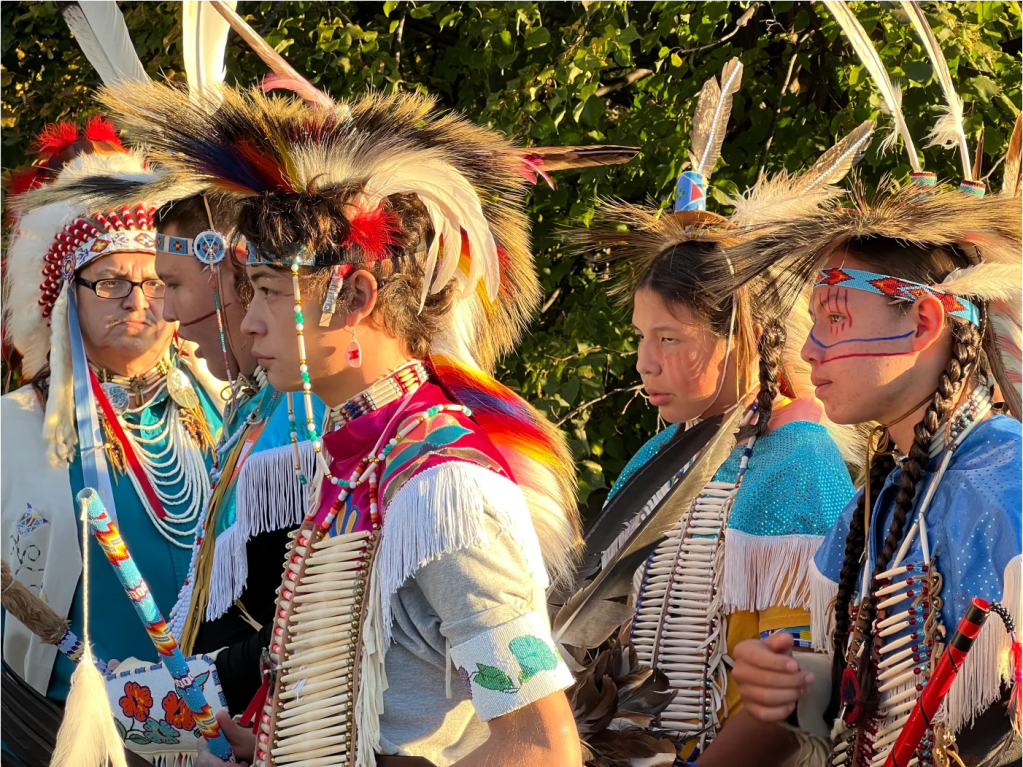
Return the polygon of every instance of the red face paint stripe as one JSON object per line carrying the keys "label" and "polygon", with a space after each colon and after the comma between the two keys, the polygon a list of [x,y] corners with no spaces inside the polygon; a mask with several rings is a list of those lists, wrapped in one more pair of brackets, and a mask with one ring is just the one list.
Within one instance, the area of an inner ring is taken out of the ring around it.
{"label": "red face paint stripe", "polygon": [[821,361],[820,365],[843,359],[852,358],[879,357],[888,357],[912,355],[917,353],[913,351],[906,351],[908,352],[888,353],[861,353],[841,355]]}

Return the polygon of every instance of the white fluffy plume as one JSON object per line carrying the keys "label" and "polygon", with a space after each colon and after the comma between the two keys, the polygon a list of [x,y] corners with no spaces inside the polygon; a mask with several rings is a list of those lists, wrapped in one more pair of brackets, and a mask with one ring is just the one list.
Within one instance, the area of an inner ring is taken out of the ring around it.
{"label": "white fluffy plume", "polygon": [[84,212],[79,205],[60,203],[31,211],[20,216],[11,234],[7,249],[7,271],[6,280],[10,289],[5,297],[4,312],[9,340],[22,356],[22,371],[25,376],[32,377],[46,366],[50,348],[50,325],[42,315],[42,308],[38,303],[45,257],[57,232]]}
{"label": "white fluffy plume", "polygon": [[862,156],[872,137],[873,122],[869,120],[861,124],[824,153],[809,169],[796,175],[783,172],[761,180],[745,194],[728,200],[734,209],[731,221],[738,226],[754,226],[765,221],[787,220],[803,215],[817,207],[841,196],[844,192],[836,186]]}
{"label": "white fluffy plume", "polygon": [[366,194],[380,198],[395,194],[416,193],[430,215],[435,234],[428,247],[428,265],[435,272],[431,282],[429,270],[423,285],[430,285],[430,292],[441,290],[455,275],[458,268],[462,242],[461,231],[465,230],[470,254],[470,265],[464,292],[472,291],[481,278],[491,300],[497,297],[500,273],[496,242],[484,215],[477,192],[464,176],[438,157],[423,153],[423,157],[411,163],[404,157],[402,162],[385,162],[378,165],[366,183]]}
{"label": "white fluffy plume", "polygon": [[954,270],[935,287],[941,291],[965,297],[973,297],[988,301],[994,300],[1023,302],[1023,260],[1015,264],[984,263],[969,267]]}
{"label": "white fluffy plume", "polygon": [[[868,71],[894,120],[897,133],[903,137],[910,165],[915,173],[922,172],[922,167],[917,156],[915,146],[901,109],[901,91],[894,86],[882,62],[869,37],[858,20],[844,0],[822,0],[836,19],[856,53]],[[882,150],[889,147],[898,139],[893,135],[882,144]]]}
{"label": "white fluffy plume", "polygon": [[948,66],[937,39],[932,31],[923,11],[916,0],[900,0],[903,8],[909,17],[931,62],[935,74],[946,100],[943,116],[938,120],[929,136],[928,146],[941,146],[947,149],[958,145],[962,166],[964,179],[972,179],[973,175],[969,150],[963,122],[963,100],[956,92]]}
{"label": "white fluffy plume", "polygon": [[73,2],[65,4],[61,11],[64,19],[87,58],[107,85],[127,81],[147,81],[148,77],[132,43],[123,15],[113,0],[93,0],[88,2]]}

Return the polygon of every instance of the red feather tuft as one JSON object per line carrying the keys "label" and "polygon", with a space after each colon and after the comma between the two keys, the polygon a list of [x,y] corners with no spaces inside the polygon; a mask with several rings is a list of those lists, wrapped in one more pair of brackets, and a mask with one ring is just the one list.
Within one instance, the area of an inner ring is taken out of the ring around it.
{"label": "red feather tuft", "polygon": [[8,182],[8,194],[12,196],[16,196],[42,185],[43,181],[43,168],[33,166],[12,173]]}
{"label": "red feather tuft", "polygon": [[113,124],[99,115],[95,115],[88,120],[84,129],[84,138],[98,142],[107,142],[113,144],[118,148],[124,150],[119,136],[117,130]]}
{"label": "red feather tuft", "polygon": [[37,135],[34,150],[45,159],[49,159],[63,151],[78,140],[78,127],[74,122],[65,121],[47,125],[41,133]]}
{"label": "red feather tuft", "polygon": [[358,211],[349,220],[351,228],[348,238],[344,244],[358,246],[368,261],[380,260],[388,255],[388,247],[398,243],[398,223],[394,214],[386,210],[382,206],[370,211]]}

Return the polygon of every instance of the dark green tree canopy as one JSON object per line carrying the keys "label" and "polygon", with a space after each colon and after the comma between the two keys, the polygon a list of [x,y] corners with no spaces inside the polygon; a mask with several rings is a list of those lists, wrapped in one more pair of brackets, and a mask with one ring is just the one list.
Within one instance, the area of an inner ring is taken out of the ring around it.
{"label": "dark green tree canopy", "polygon": [[[629,317],[608,300],[605,288],[583,261],[564,252],[557,235],[563,227],[588,224],[600,195],[666,205],[686,157],[694,95],[733,55],[746,67],[720,162],[713,176],[710,207],[725,214],[724,198],[752,185],[760,173],[805,167],[845,132],[872,116],[883,133],[889,124],[874,88],[823,4],[806,2],[242,2],[238,12],[301,72],[336,97],[352,97],[368,90],[418,89],[525,144],[617,143],[638,146],[642,154],[627,166],[560,174],[556,190],[538,185],[530,199],[536,253],[545,292],[543,309],[517,354],[506,361],[502,376],[569,432],[580,467],[580,502],[598,504],[630,455],[658,428],[656,413],[639,394]],[[51,120],[81,118],[96,111],[89,94],[101,83],[63,23],[55,2],[10,2],[2,14],[2,138],[4,170],[16,169],[29,159],[32,136]],[[1002,173],[994,167],[1004,153],[1021,101],[1021,10],[1017,2],[925,2],[925,8],[965,103],[966,126],[974,143],[984,129],[984,171],[999,185]],[[896,3],[858,2],[852,4],[893,78],[901,80],[907,124],[921,144],[939,115],[943,96],[912,27]],[[179,2],[120,2],[135,44],[151,77],[183,81]],[[253,84],[268,71],[240,38],[232,35],[228,50],[228,83]],[[867,181],[909,172],[900,152],[878,155],[875,144],[860,167]],[[958,161],[953,151],[926,149],[926,166],[941,177],[959,181]]]}

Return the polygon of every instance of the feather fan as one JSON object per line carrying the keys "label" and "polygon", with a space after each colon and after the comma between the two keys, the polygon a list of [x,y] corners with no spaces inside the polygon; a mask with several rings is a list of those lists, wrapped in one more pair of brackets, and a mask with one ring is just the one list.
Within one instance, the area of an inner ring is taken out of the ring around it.
{"label": "feather fan", "polygon": [[760,181],[745,194],[728,199],[734,210],[731,220],[736,226],[753,226],[764,220],[778,220],[793,219],[841,196],[844,192],[836,186],[862,157],[871,140],[874,126],[873,121],[866,120],[829,149],[806,171],[793,176],[784,172]]}
{"label": "feather fan", "polygon": [[1017,117],[1005,161],[1003,183],[1001,194],[1017,197],[1023,195],[1023,162],[1021,162],[1021,154],[1023,154],[1023,112]]}
{"label": "feather fan", "polygon": [[928,146],[941,146],[947,149],[958,145],[963,172],[963,179],[974,179],[969,149],[963,121],[963,100],[956,91],[945,57],[920,5],[916,0],[900,0],[902,7],[908,15],[932,64],[933,69],[946,100],[945,113],[937,122],[929,137]]}
{"label": "feather fan", "polygon": [[123,15],[113,0],[96,0],[89,2],[74,2],[60,3],[62,15],[86,57],[96,70],[105,84],[132,81],[144,82],[149,79],[132,43]]}
{"label": "feather fan", "polygon": [[[186,0],[182,4],[182,32],[184,64],[190,91],[196,95],[208,89],[216,89],[225,79],[225,52],[230,28],[227,21],[210,3],[197,0]],[[233,11],[237,4],[237,0],[231,0],[223,4]]]}
{"label": "feather fan", "polygon": [[[743,414],[743,409],[735,407],[723,421],[718,431],[684,476],[665,496],[657,507],[637,527],[628,544],[621,549],[596,576],[592,582],[572,596],[558,612],[553,621],[553,635],[556,642],[576,646],[585,646],[586,641],[592,640],[595,628],[608,625],[621,617],[621,604],[608,600],[625,596],[630,592],[632,579],[636,570],[682,515],[691,502],[704,488],[727,457],[735,444],[735,430]],[[606,619],[609,612],[612,616],[611,620]]]}
{"label": "feather fan", "polygon": [[314,86],[295,69],[234,11],[237,2],[224,2],[220,0],[209,0],[209,4],[220,13],[228,23],[246,42],[274,74],[265,81],[265,88],[270,89],[279,87],[294,91],[310,104],[332,111],[338,106],[327,94]]}
{"label": "feather fan", "polygon": [[738,58],[733,58],[723,68],[720,78],[720,86],[715,78],[708,79],[701,91],[694,116],[691,137],[692,146],[690,154],[690,160],[693,170],[709,178],[720,156],[727,124],[732,108],[733,96],[740,89],[743,67]]}
{"label": "feather fan", "polygon": [[868,71],[894,120],[896,130],[882,145],[883,149],[891,148],[897,140],[898,135],[902,135],[910,164],[914,172],[919,173],[923,170],[917,156],[916,149],[901,109],[901,91],[894,86],[882,62],[869,37],[847,3],[842,0],[822,0],[835,17],[856,53]]}

